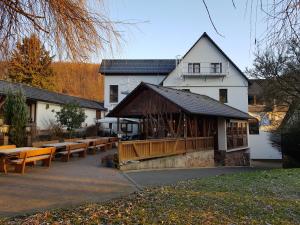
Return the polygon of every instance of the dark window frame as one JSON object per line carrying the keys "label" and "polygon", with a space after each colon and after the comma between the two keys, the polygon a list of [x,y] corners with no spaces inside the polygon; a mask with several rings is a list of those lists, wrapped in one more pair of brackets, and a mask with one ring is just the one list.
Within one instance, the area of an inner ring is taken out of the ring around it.
{"label": "dark window frame", "polygon": [[213,74],[217,73],[220,73],[221,75],[222,71],[222,63],[210,63],[211,73],[215,73]]}
{"label": "dark window frame", "polygon": [[223,103],[228,103],[228,89],[219,89],[219,101]]}
{"label": "dark window frame", "polygon": [[[119,86],[117,85],[109,85],[109,99],[110,103],[118,103],[119,97]],[[116,88],[116,90],[113,90],[113,88]]]}
{"label": "dark window frame", "polygon": [[[193,73],[200,73],[201,69],[200,69],[200,63],[193,63]],[[196,67],[196,66],[198,66]],[[197,68],[198,67],[198,68]]]}

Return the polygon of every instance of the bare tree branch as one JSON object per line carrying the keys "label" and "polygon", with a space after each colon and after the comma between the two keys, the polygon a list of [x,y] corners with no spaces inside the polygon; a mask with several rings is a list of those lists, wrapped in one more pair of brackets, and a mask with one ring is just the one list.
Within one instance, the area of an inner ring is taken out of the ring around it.
{"label": "bare tree branch", "polygon": [[217,34],[223,37],[225,36],[219,32],[214,23],[210,14],[210,12],[207,5],[205,0],[202,0],[203,3],[205,7],[207,13],[209,17],[209,19],[213,27]]}

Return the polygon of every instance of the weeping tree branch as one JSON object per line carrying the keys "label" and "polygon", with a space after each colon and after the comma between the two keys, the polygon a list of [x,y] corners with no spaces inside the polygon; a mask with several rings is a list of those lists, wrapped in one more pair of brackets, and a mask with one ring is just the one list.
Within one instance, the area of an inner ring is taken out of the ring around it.
{"label": "weeping tree branch", "polygon": [[122,36],[119,28],[121,27],[134,25],[134,23],[119,21],[112,21],[105,15],[102,0],[84,1],[86,0],[0,0],[0,54],[7,55],[20,39],[34,33],[42,40],[61,58],[76,60],[87,60],[92,53],[100,53],[106,50],[111,50],[119,45],[122,40]]}

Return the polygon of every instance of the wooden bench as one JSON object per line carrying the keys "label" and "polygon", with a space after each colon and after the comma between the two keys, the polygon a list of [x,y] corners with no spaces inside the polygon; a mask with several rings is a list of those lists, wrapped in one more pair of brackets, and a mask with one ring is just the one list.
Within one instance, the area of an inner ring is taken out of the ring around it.
{"label": "wooden bench", "polygon": [[116,147],[116,143],[117,143],[119,139],[116,137],[110,137],[107,144],[107,148],[110,149],[114,147]]}
{"label": "wooden bench", "polygon": [[[6,160],[9,159],[14,159],[17,157],[15,156],[7,156],[5,157],[1,157],[0,160],[0,168],[2,168],[1,171],[2,169],[4,173],[7,173],[6,164]],[[3,150],[8,149],[12,149],[16,148],[16,145],[2,145],[4,146],[0,146],[0,149]]]}
{"label": "wooden bench", "polygon": [[79,157],[85,157],[86,155],[88,145],[85,143],[80,143],[76,144],[68,145],[66,147],[66,150],[56,153],[62,155],[62,161],[66,161],[65,162],[69,161],[70,157],[73,153],[78,153],[79,155]]}
{"label": "wooden bench", "polygon": [[43,148],[36,150],[31,150],[24,152],[20,153],[18,159],[10,160],[9,160],[8,164],[13,165],[15,168],[15,172],[19,173],[24,174],[26,165],[29,164],[33,165],[34,163],[38,161],[42,161],[42,165],[45,166],[50,167],[51,163],[52,157],[54,154],[56,149],[53,147],[49,147],[47,148]]}
{"label": "wooden bench", "polygon": [[99,140],[94,141],[91,147],[90,145],[88,148],[94,155],[96,152],[96,150],[101,150],[101,149],[105,150],[106,146],[106,144],[107,140],[103,139],[99,139]]}

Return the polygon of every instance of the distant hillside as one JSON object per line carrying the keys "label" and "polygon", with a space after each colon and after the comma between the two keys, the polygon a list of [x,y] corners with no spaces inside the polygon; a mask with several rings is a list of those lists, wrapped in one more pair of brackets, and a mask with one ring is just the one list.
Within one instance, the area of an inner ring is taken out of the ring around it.
{"label": "distant hillside", "polygon": [[[63,93],[84,98],[91,99],[99,101],[103,101],[104,89],[104,84],[103,77],[98,72],[99,68],[99,64],[83,63],[56,62],[52,64],[55,74],[55,79],[54,77],[57,92]],[[0,62],[0,79],[5,79],[6,66],[6,62]]]}
{"label": "distant hillside", "polygon": [[55,73],[56,88],[58,92],[64,93],[68,94],[96,100],[103,101],[104,90],[103,81],[103,77],[98,72],[99,68],[99,64],[77,63],[57,62],[52,65],[54,69]]}

